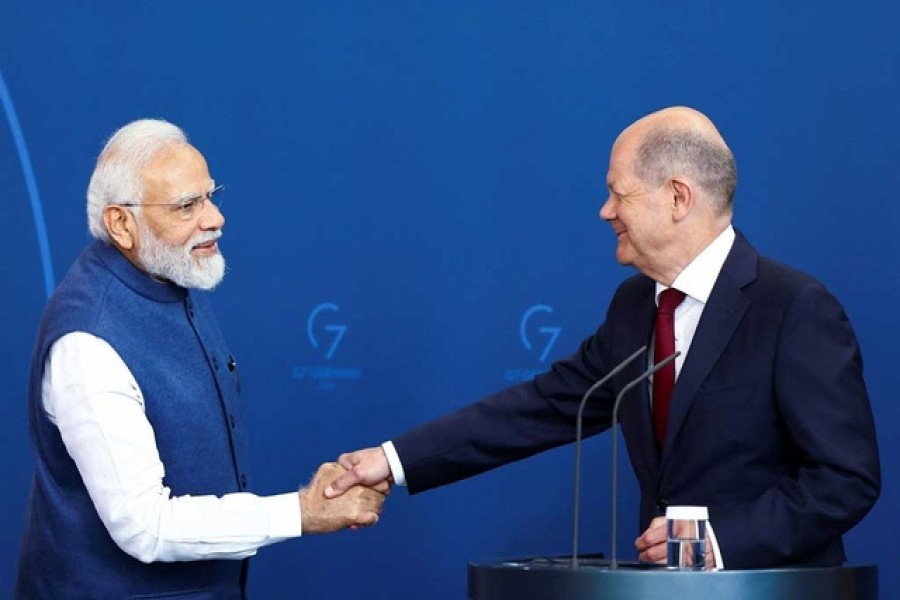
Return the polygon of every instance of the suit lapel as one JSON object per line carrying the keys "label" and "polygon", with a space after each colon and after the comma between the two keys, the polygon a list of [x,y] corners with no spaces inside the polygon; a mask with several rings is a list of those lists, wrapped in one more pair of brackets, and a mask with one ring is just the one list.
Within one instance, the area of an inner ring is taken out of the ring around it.
{"label": "suit lapel", "polygon": [[661,468],[666,469],[669,451],[679,433],[696,394],[732,338],[750,302],[741,289],[756,278],[758,255],[739,232],[714,286],[697,328],[687,356],[680,372],[672,395],[669,418],[661,461]]}

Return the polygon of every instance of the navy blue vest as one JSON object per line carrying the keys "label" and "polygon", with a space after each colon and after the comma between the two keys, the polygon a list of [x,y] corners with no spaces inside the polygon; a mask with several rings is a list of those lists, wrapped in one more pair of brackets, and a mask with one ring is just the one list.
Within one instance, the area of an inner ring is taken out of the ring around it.
{"label": "navy blue vest", "polygon": [[123,552],[113,541],[98,516],[57,428],[49,421],[42,407],[41,388],[44,361],[52,344],[63,335],[79,330],[106,340],[124,360],[142,390],[147,416],[153,428],[165,472],[164,484],[176,495],[219,495],[247,490],[247,446],[240,408],[240,387],[235,365],[203,293],[155,281],[131,264],[117,249],[97,241],[82,253],[49,301],[36,341],[29,386],[29,425],[37,460],[20,555],[15,595],[16,599],[145,598],[238,599],[244,597],[246,561],[226,560],[144,564]]}

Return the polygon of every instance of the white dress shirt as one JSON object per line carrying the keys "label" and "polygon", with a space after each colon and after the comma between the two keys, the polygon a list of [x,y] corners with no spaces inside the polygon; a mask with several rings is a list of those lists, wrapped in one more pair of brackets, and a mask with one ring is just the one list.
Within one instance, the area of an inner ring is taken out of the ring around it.
{"label": "white dress shirt", "polygon": [[301,518],[298,494],[294,492],[263,498],[249,493],[233,493],[222,496],[173,496],[164,484],[165,468],[159,456],[153,429],[146,416],[141,390],[125,363],[106,341],[85,332],[74,332],[63,336],[52,345],[45,363],[42,384],[43,406],[51,422],[58,427],[67,450],[75,463],[98,514],[112,538],[123,551],[143,562],[218,559],[241,559],[255,554],[258,548],[301,535]]}
{"label": "white dress shirt", "polygon": [[[719,274],[732,247],[736,236],[733,226],[729,225],[697,256],[686,266],[673,282],[671,287],[686,293],[685,299],[676,309],[674,316],[675,348],[682,353],[675,360],[676,381],[688,353],[702,314]],[[395,484],[405,486],[405,474],[398,454],[391,441],[387,441],[382,444]],[[709,530],[717,568],[723,568],[724,564],[711,522]],[[658,297],[667,287],[656,282],[656,300],[658,306]]]}
{"label": "white dress shirt", "polygon": [[[675,309],[674,318],[675,349],[682,352],[675,360],[676,382],[688,353],[704,309],[720,272],[735,240],[734,228],[730,225],[682,270],[670,286],[686,294],[684,301]],[[668,288],[656,282],[656,301],[658,306],[659,295]],[[650,359],[652,365],[652,355]]]}

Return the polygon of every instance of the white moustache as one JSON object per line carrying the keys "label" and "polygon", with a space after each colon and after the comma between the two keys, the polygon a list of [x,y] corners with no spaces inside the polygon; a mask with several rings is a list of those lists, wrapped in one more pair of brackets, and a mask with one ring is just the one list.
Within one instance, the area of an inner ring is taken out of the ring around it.
{"label": "white moustache", "polygon": [[206,232],[202,232],[191,238],[186,245],[189,248],[194,248],[198,245],[217,240],[223,235],[221,229],[216,231]]}

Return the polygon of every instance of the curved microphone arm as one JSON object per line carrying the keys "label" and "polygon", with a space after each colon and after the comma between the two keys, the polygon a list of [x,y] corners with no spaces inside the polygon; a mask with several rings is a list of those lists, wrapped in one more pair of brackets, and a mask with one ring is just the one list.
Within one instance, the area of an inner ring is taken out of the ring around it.
{"label": "curved microphone arm", "polygon": [[614,368],[602,378],[591,386],[582,397],[577,414],[576,429],[576,452],[574,481],[573,532],[573,551],[571,561],[572,568],[578,568],[578,547],[580,500],[580,473],[583,414],[587,401],[591,394],[621,371],[635,359],[648,350],[646,345],[637,350]]}
{"label": "curved microphone arm", "polygon": [[618,411],[620,403],[625,394],[642,381],[680,356],[681,352],[677,351],[670,355],[654,365],[637,378],[625,385],[617,397],[613,408],[611,428],[612,432],[611,487],[610,491],[611,499],[611,548],[610,569],[618,569],[616,557],[617,525],[617,441],[618,435],[616,428],[618,421]]}

